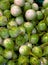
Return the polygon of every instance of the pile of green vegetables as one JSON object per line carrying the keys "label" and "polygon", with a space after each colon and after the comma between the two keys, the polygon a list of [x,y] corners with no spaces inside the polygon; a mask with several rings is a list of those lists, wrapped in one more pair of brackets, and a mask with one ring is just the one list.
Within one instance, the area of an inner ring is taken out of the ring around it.
{"label": "pile of green vegetables", "polygon": [[37,3],[34,2],[34,0],[0,0],[0,65],[4,65],[2,64],[7,65],[48,65],[48,0],[44,0],[42,5],[40,8]]}

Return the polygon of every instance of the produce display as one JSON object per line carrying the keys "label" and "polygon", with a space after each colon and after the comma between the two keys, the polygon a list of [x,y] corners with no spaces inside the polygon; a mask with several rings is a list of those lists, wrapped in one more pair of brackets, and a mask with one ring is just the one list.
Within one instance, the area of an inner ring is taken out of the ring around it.
{"label": "produce display", "polygon": [[42,6],[40,6],[33,0],[0,0],[0,65],[48,65],[48,0],[44,0],[42,4]]}

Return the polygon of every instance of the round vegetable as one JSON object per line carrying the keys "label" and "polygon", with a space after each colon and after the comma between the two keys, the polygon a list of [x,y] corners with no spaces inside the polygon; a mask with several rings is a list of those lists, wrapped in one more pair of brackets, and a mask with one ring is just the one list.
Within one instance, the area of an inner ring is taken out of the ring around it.
{"label": "round vegetable", "polygon": [[36,12],[37,16],[38,21],[39,20],[43,19],[43,13],[40,11],[38,11]]}
{"label": "round vegetable", "polygon": [[10,60],[11,61],[8,61],[7,65],[15,65],[14,61]]}
{"label": "round vegetable", "polygon": [[28,65],[29,61],[28,57],[24,56],[19,56],[18,61],[18,65]]}
{"label": "round vegetable", "polygon": [[8,49],[12,50],[14,47],[14,43],[12,39],[10,38],[6,38],[5,40],[4,38],[3,45],[6,49]]}
{"label": "round vegetable", "polygon": [[36,17],[36,12],[32,9],[30,9],[26,11],[25,16],[27,20],[34,20]]}
{"label": "round vegetable", "polygon": [[25,25],[24,26],[27,32],[27,33],[31,33],[31,31],[32,31],[34,27],[32,23],[31,22],[27,22],[23,24]]}
{"label": "round vegetable", "polygon": [[1,0],[0,3],[0,9],[5,10],[9,9],[10,7],[10,5],[9,0]]}
{"label": "round vegetable", "polygon": [[20,33],[20,31],[18,27],[12,27],[9,29],[9,33],[10,37],[14,38],[18,36]]}
{"label": "round vegetable", "polygon": [[33,34],[32,36],[31,34],[31,39],[30,40],[32,44],[37,44],[39,39],[39,36],[37,34]]}
{"label": "round vegetable", "polygon": [[37,11],[39,9],[38,4],[34,3],[33,2],[32,7],[33,9]]}
{"label": "round vegetable", "polygon": [[16,5],[13,5],[11,8],[11,14],[16,17],[17,16],[19,16],[22,12],[20,7]]}
{"label": "round vegetable", "polygon": [[9,33],[7,28],[3,28],[3,26],[0,30],[0,36],[3,38],[8,38],[9,37]]}
{"label": "round vegetable", "polygon": [[43,43],[47,43],[48,41],[48,33],[45,33],[42,37],[42,41]]}
{"label": "round vegetable", "polygon": [[4,50],[4,57],[7,59],[11,59],[13,56],[13,52],[9,50]]}
{"label": "round vegetable", "polygon": [[42,21],[41,20],[38,24],[38,30],[41,31],[45,31],[47,28],[46,23]]}
{"label": "round vegetable", "polygon": [[29,2],[25,2],[24,9],[24,11],[26,11],[30,9],[31,9],[31,4]]}
{"label": "round vegetable", "polygon": [[31,57],[30,60],[30,64],[33,65],[40,65],[40,63],[39,59],[35,58],[36,57]]}
{"label": "round vegetable", "polygon": [[32,50],[33,54],[34,54],[38,57],[42,57],[42,49],[41,48],[36,46],[35,48],[34,46]]}
{"label": "round vegetable", "polygon": [[3,64],[4,62],[4,57],[0,55],[0,64]]}
{"label": "round vegetable", "polygon": [[24,18],[22,16],[18,16],[18,18],[17,16],[15,20],[18,25],[20,25],[24,23]]}
{"label": "round vegetable", "polygon": [[25,2],[25,0],[14,0],[14,4],[21,7],[24,6]]}
{"label": "round vegetable", "polygon": [[7,22],[7,17],[5,16],[0,16],[0,26],[4,26],[7,25],[7,24],[8,20]]}
{"label": "round vegetable", "polygon": [[19,47],[20,46],[24,44],[28,41],[28,36],[26,35],[18,35],[16,38],[16,43]]}
{"label": "round vegetable", "polygon": [[22,45],[19,49],[19,53],[22,55],[29,55],[30,53],[30,48],[26,45]]}

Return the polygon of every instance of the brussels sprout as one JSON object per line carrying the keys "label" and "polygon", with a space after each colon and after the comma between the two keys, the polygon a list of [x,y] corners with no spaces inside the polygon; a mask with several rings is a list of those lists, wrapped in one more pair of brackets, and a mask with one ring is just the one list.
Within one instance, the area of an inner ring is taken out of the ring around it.
{"label": "brussels sprout", "polygon": [[18,27],[11,27],[9,30],[9,35],[14,38],[15,37],[17,37],[20,33],[20,31]]}
{"label": "brussels sprout", "polygon": [[32,31],[34,27],[32,23],[30,22],[25,22],[24,24],[25,30],[26,28],[27,33],[31,33],[31,31]]}
{"label": "brussels sprout", "polygon": [[37,34],[33,34],[32,36],[31,34],[31,39],[30,40],[32,44],[37,44],[39,39],[39,36]]}
{"label": "brussels sprout", "polygon": [[14,4],[11,8],[11,14],[16,17],[17,16],[19,16],[22,12],[20,7],[15,5]]}
{"label": "brussels sprout", "polygon": [[29,2],[25,2],[24,9],[24,11],[26,11],[30,9],[31,9],[31,4]]}
{"label": "brussels sprout", "polygon": [[4,57],[0,55],[0,64],[3,64],[4,62]]}
{"label": "brussels sprout", "polygon": [[31,4],[33,4],[34,0],[25,0]]}
{"label": "brussels sprout", "polygon": [[42,57],[42,51],[41,47],[36,47],[38,46],[34,47],[33,46],[32,53],[34,54],[38,57]]}
{"label": "brussels sprout", "polygon": [[29,64],[29,60],[28,57],[24,56],[19,56],[18,61],[18,65],[28,65]]}
{"label": "brussels sprout", "polygon": [[6,49],[8,49],[12,50],[14,47],[14,43],[12,39],[10,38],[6,38],[5,40],[4,38],[3,45]]}
{"label": "brussels sprout", "polygon": [[21,7],[24,6],[25,2],[25,0],[14,0],[14,4]]}
{"label": "brussels sprout", "polygon": [[45,9],[41,9],[41,11],[44,15],[45,12]]}
{"label": "brussels sprout", "polygon": [[40,65],[40,63],[39,59],[35,58],[36,57],[31,57],[30,60],[30,64],[33,65]]}
{"label": "brussels sprout", "polygon": [[0,30],[0,36],[3,38],[8,38],[9,36],[8,29],[7,28],[3,28],[3,26]]}
{"label": "brussels sprout", "polygon": [[8,61],[7,65],[15,65],[15,62],[11,60],[9,61]]}
{"label": "brussels sprout", "polygon": [[0,9],[5,10],[9,9],[10,7],[10,5],[9,0],[4,0],[0,1]]}
{"label": "brussels sprout", "polygon": [[32,48],[32,44],[30,42],[26,42],[26,44],[31,50]]}
{"label": "brussels sprout", "polygon": [[41,65],[46,65],[47,63],[47,59],[43,57],[42,57],[40,61],[41,61]]}
{"label": "brussels sprout", "polygon": [[42,41],[43,43],[47,43],[48,41],[48,33],[45,33],[42,37]]}
{"label": "brussels sprout", "polygon": [[36,12],[37,16],[38,21],[39,20],[43,19],[43,13],[40,11],[38,11]]}
{"label": "brussels sprout", "polygon": [[47,28],[46,23],[42,21],[41,20],[38,24],[38,30],[41,31],[45,31]]}
{"label": "brussels sprout", "polygon": [[36,17],[36,12],[32,9],[30,9],[26,11],[25,16],[27,20],[34,20]]}
{"label": "brussels sprout", "polygon": [[25,32],[26,32],[24,27],[22,26],[19,27],[20,31],[20,34],[25,34]]}
{"label": "brussels sprout", "polygon": [[17,39],[15,40],[17,45],[20,46],[24,44],[28,41],[28,36],[26,35],[19,35],[15,38]]}
{"label": "brussels sprout", "polygon": [[44,54],[42,55],[48,56],[48,46],[44,47]]}
{"label": "brussels sprout", "polygon": [[18,25],[20,25],[24,23],[24,18],[22,16],[18,16],[18,18],[17,16],[15,20]]}
{"label": "brussels sprout", "polygon": [[0,16],[0,26],[4,26],[7,25],[7,24],[8,20],[7,22],[7,17],[5,16]]}
{"label": "brussels sprout", "polygon": [[4,55],[3,56],[7,59],[11,59],[13,56],[13,52],[9,50],[4,50]]}
{"label": "brussels sprout", "polygon": [[37,11],[39,8],[37,4],[35,3],[33,3],[32,6],[33,9]]}
{"label": "brussels sprout", "polygon": [[13,27],[17,27],[17,24],[14,20],[10,19],[12,20],[8,22],[7,27],[7,28],[11,29]]}
{"label": "brussels sprout", "polygon": [[10,10],[5,10],[4,12],[4,16],[6,16],[8,20],[12,17],[11,16]]}
{"label": "brussels sprout", "polygon": [[29,55],[30,53],[30,48],[26,45],[22,45],[19,49],[19,53],[22,55]]}
{"label": "brussels sprout", "polygon": [[48,7],[48,0],[44,0],[43,3],[43,7],[46,8]]}

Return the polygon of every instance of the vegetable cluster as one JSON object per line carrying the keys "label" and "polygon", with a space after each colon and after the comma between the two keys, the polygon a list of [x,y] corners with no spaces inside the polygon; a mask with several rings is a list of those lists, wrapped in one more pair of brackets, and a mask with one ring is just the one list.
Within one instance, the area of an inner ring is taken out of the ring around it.
{"label": "vegetable cluster", "polygon": [[42,4],[43,5],[39,7],[37,3],[36,4],[34,0],[0,0],[0,65],[4,65],[2,64],[9,65],[48,65],[48,0],[44,0]]}

